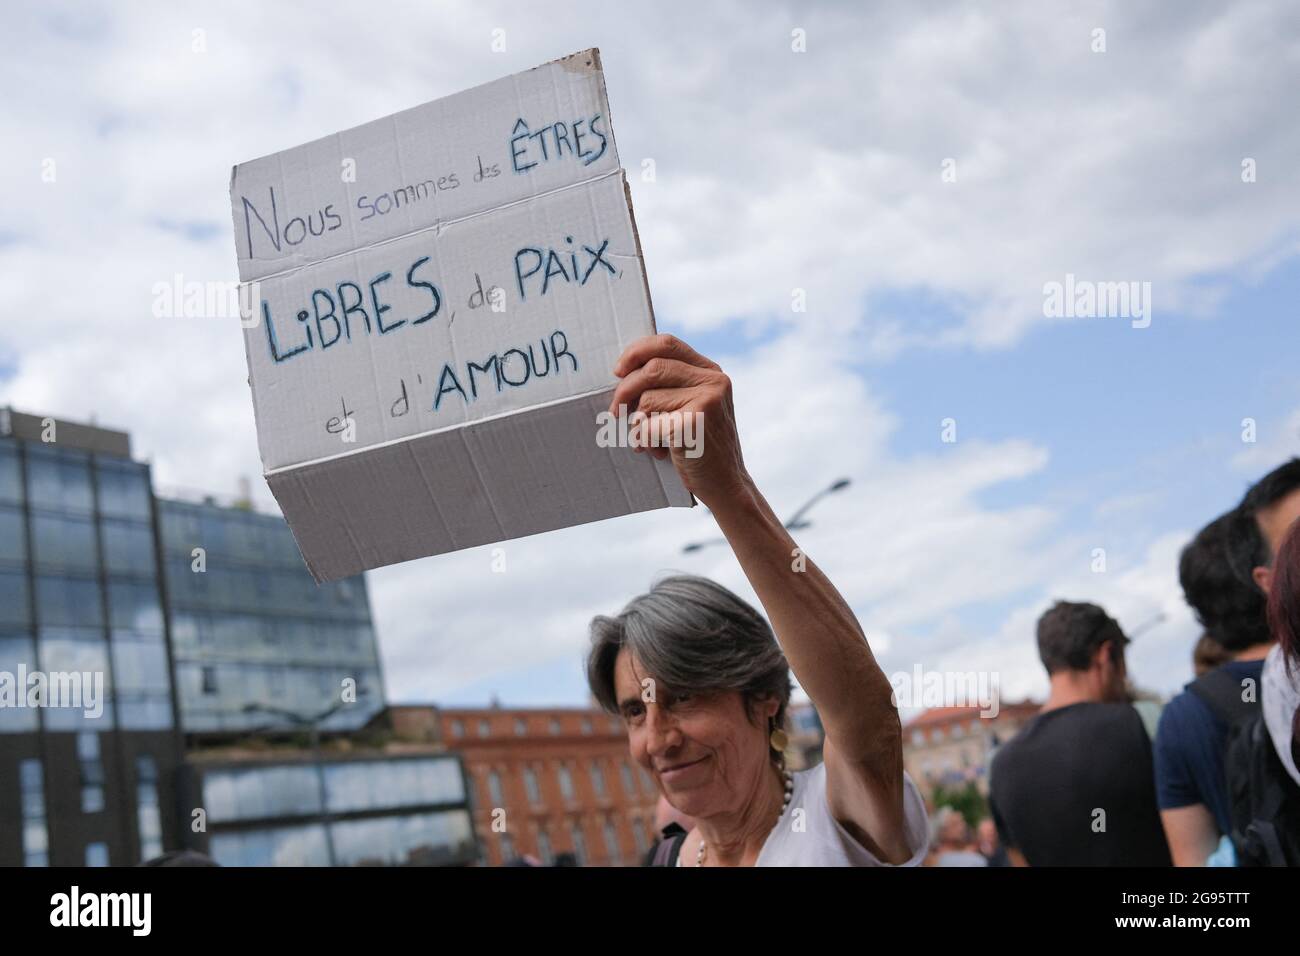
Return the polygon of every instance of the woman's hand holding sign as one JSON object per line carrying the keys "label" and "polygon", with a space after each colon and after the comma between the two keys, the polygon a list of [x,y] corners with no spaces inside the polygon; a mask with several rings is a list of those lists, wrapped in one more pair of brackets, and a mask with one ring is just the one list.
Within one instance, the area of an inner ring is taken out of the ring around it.
{"label": "woman's hand holding sign", "polygon": [[609,410],[613,415],[636,415],[636,427],[629,429],[629,437],[637,451],[647,451],[661,459],[670,455],[683,484],[712,511],[730,499],[749,494],[751,484],[743,462],[735,419],[730,380],[719,366],[673,335],[661,334],[640,338],[628,346],[612,369],[620,379]]}

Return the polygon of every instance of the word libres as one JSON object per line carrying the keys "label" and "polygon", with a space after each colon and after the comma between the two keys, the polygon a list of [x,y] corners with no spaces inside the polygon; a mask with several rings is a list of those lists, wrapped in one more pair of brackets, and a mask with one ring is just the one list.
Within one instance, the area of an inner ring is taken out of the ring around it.
{"label": "word libres", "polygon": [[[443,288],[429,273],[431,256],[420,256],[404,271],[404,285],[389,269],[366,281],[343,280],[327,288],[315,288],[294,315],[297,331],[280,316],[274,315],[270,301],[262,298],[261,311],[268,350],[274,362],[280,363],[312,351],[324,351],[363,334],[385,335],[403,328],[421,325],[441,315],[445,299]],[[610,242],[608,238],[595,245],[574,242],[573,236],[566,236],[563,250],[531,246],[519,249],[513,256],[520,302],[545,294],[558,284],[586,285],[594,275],[619,276],[618,270],[605,257]],[[391,299],[395,288],[388,283],[397,283],[397,287],[418,290],[422,306],[404,315],[395,315]],[[482,297],[481,281],[476,273],[479,290],[477,294]]]}
{"label": "word libres", "polygon": [[355,322],[369,334],[376,328],[379,334],[387,334],[407,325],[419,325],[434,318],[441,310],[443,296],[436,285],[417,276],[421,268],[431,259],[425,256],[416,260],[406,271],[406,284],[412,288],[423,289],[430,298],[430,310],[420,315],[385,321],[384,315],[392,310],[391,305],[381,301],[381,286],[393,279],[392,271],[386,271],[366,282],[369,300],[358,283],[344,280],[331,289],[316,288],[310,295],[311,309],[300,309],[295,316],[303,328],[305,340],[290,349],[283,348],[276,330],[269,301],[262,299],[262,312],[270,354],[277,364],[316,348],[327,349],[341,341],[351,341]]}

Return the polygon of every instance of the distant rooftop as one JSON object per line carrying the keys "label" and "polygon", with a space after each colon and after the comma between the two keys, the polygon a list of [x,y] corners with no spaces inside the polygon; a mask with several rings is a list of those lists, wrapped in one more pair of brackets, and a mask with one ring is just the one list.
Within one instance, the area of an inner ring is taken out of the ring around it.
{"label": "distant rooftop", "polygon": [[[933,708],[927,710],[906,723],[906,728],[911,729],[945,725],[979,716],[985,708],[977,706],[956,706]],[[1011,702],[1003,704],[999,707],[999,716],[1006,714],[1022,715],[1036,713],[1043,705],[1030,699],[1019,702]]]}
{"label": "distant rooftop", "polygon": [[16,411],[8,407],[0,407],[0,436],[10,436],[26,441],[43,442],[49,425],[53,425],[56,446],[127,458],[131,457],[130,438],[128,432],[68,421]]}

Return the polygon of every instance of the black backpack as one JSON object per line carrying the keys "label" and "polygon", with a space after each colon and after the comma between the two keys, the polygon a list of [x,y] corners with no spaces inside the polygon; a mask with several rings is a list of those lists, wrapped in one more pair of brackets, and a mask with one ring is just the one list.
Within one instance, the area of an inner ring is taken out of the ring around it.
{"label": "black backpack", "polygon": [[1201,698],[1228,727],[1223,759],[1232,820],[1231,838],[1236,852],[1238,866],[1300,866],[1300,788],[1289,775],[1279,759],[1267,730],[1259,701],[1244,701],[1241,682],[1226,669],[1220,668],[1202,675],[1188,689]]}
{"label": "black backpack", "polygon": [[688,832],[676,823],[670,823],[661,831],[661,838],[649,852],[644,865],[656,867],[676,867],[680,849],[686,838]]}

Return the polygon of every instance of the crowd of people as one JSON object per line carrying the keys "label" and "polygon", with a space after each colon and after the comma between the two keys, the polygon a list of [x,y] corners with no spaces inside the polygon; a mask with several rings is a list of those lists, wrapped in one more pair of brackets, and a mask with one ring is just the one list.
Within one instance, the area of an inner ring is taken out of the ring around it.
{"label": "crowd of people", "polygon": [[1255,483],[1237,505],[1205,526],[1180,554],[1179,575],[1185,598],[1205,631],[1191,650],[1195,679],[1164,706],[1153,736],[1133,705],[1125,658],[1126,636],[1118,623],[1096,604],[1057,602],[1038,621],[1037,647],[1050,681],[1049,697],[1039,713],[995,753],[990,772],[990,818],[978,823],[978,839],[962,815],[947,807],[934,814],[928,864],[944,866],[1024,865],[1035,866],[1300,866],[1300,539],[1300,458],[1288,461]]}

